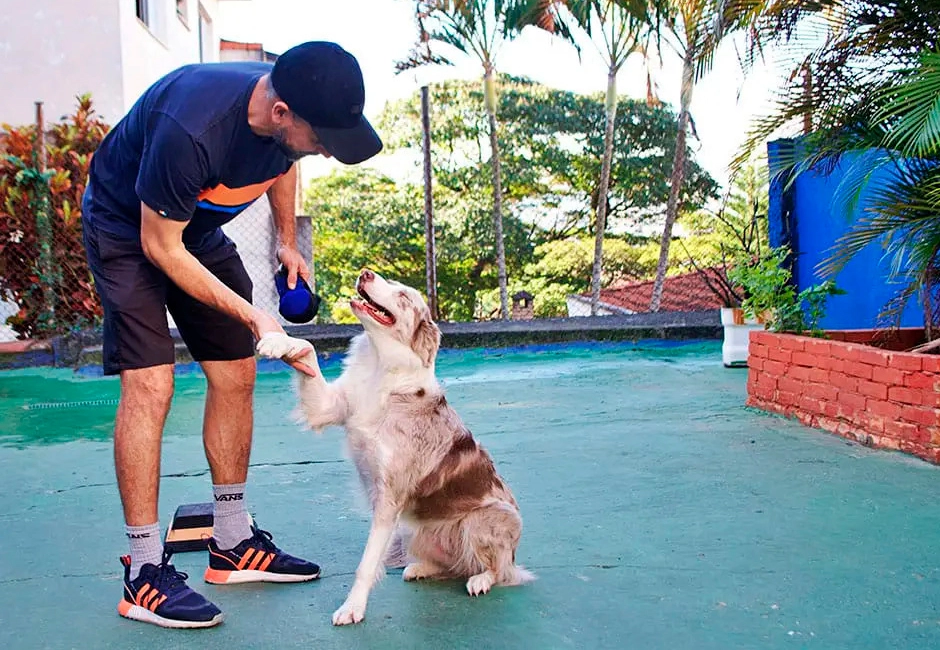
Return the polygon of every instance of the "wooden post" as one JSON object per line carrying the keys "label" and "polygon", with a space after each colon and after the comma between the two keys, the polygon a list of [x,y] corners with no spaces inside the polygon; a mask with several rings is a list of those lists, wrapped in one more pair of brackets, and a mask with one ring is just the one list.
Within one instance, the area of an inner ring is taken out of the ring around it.
{"label": "wooden post", "polygon": [[421,90],[424,166],[425,224],[426,254],[426,276],[428,301],[432,318],[436,321],[439,317],[437,294],[435,235],[433,221],[432,178],[431,153],[430,114],[429,86],[423,85]]}
{"label": "wooden post", "polygon": [[37,164],[40,171],[45,172],[47,167],[47,154],[45,146],[43,103],[42,101],[36,101],[36,126],[37,130],[36,143],[36,154]]}

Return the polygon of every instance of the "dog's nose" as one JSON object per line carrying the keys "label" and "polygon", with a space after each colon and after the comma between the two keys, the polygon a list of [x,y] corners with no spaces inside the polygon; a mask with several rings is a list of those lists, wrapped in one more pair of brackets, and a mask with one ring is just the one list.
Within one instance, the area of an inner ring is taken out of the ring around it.
{"label": "dog's nose", "polygon": [[371,270],[367,269],[363,269],[360,276],[361,280],[366,281],[370,281],[374,280],[375,275]]}

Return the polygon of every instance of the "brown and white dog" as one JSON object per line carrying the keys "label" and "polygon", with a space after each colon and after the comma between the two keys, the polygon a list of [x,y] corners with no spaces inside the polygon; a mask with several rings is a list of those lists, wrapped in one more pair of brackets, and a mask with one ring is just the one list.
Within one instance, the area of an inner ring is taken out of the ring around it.
{"label": "brown and white dog", "polygon": [[[372,507],[372,524],[351,591],[332,619],[335,626],[363,621],[371,588],[385,574],[385,563],[405,565],[403,579],[442,578],[466,579],[466,589],[473,597],[488,592],[493,585],[519,585],[536,577],[515,563],[515,553],[521,537],[522,521],[514,496],[498,474],[488,453],[479,445],[448,402],[435,376],[435,363],[441,336],[419,291],[364,269],[355,285],[361,300],[353,300],[350,307],[365,329],[351,341],[341,376],[329,384],[318,371],[315,377],[298,374],[299,418],[317,432],[330,425],[345,426],[348,448]],[[301,360],[319,370],[314,351]]]}

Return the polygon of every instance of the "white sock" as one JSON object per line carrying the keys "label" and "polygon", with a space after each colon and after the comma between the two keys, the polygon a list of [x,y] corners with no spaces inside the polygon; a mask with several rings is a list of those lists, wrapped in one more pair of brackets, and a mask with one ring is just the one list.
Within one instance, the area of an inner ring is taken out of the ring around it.
{"label": "white sock", "polygon": [[143,565],[149,563],[156,566],[161,563],[164,548],[160,533],[159,522],[141,526],[125,526],[127,536],[130,543],[130,554],[131,558],[130,579],[133,580],[137,578]]}
{"label": "white sock", "polygon": [[218,547],[225,550],[231,549],[252,535],[247,511],[244,499],[245,483],[240,484],[213,485],[214,503],[213,536]]}

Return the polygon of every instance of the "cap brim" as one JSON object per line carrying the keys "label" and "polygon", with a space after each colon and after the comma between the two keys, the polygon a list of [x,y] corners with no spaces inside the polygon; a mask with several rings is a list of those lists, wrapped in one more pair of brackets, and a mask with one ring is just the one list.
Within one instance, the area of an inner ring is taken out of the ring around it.
{"label": "cap brim", "polygon": [[378,154],[383,149],[383,143],[371,125],[365,117],[362,117],[356,126],[346,129],[337,129],[318,127],[314,129],[321,143],[332,156],[341,162],[348,165],[358,164]]}

